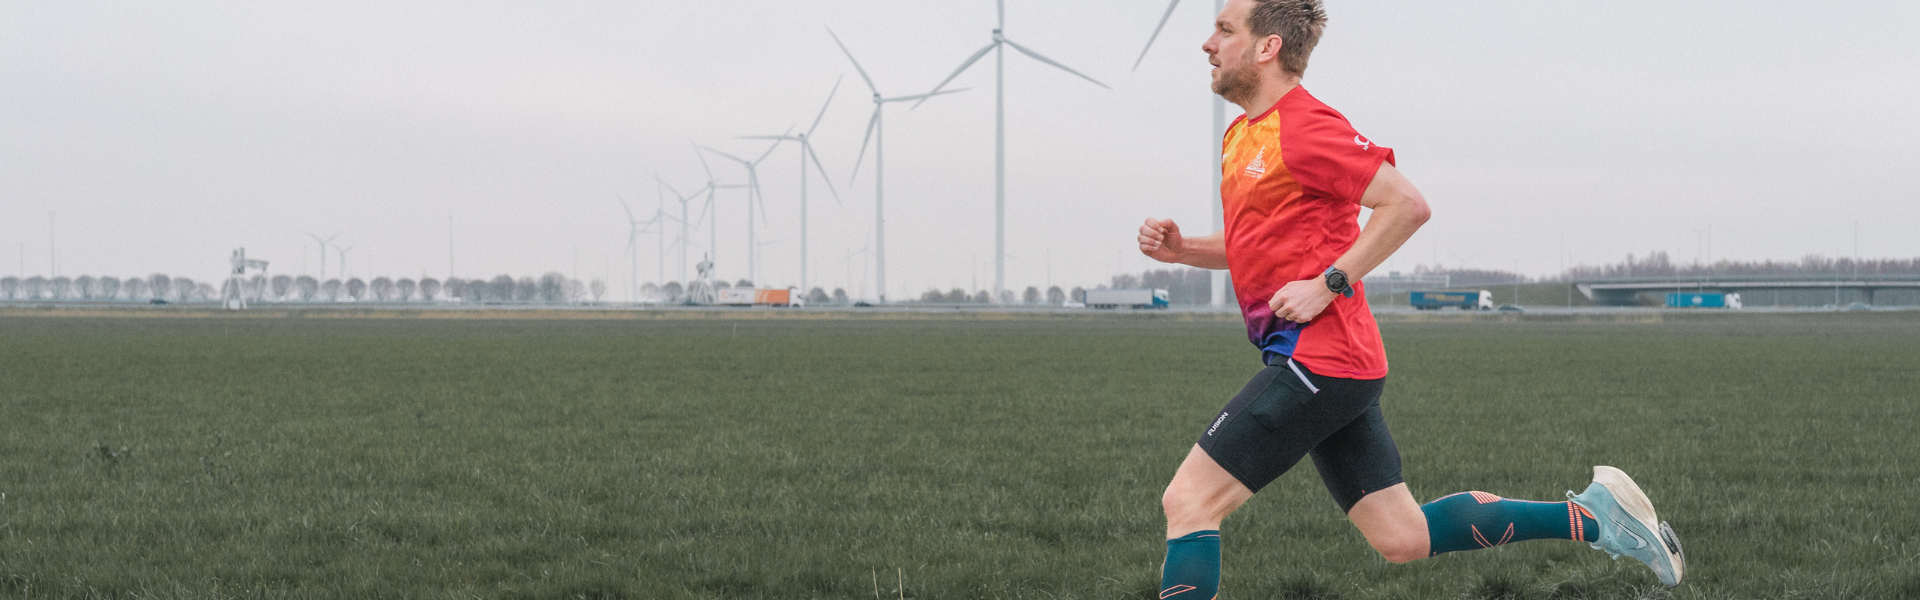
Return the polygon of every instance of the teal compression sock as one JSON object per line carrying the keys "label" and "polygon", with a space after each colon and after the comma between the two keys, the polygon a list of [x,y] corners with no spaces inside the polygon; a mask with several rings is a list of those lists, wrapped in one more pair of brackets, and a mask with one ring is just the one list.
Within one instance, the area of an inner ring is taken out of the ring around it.
{"label": "teal compression sock", "polygon": [[1481,549],[1519,541],[1539,539],[1567,539],[1593,542],[1599,537],[1597,523],[1586,510],[1570,502],[1541,502],[1504,499],[1488,493],[1475,491],[1446,496],[1421,506],[1428,522],[1431,556],[1447,552]]}
{"label": "teal compression sock", "polygon": [[1212,600],[1217,594],[1221,565],[1220,538],[1218,531],[1208,530],[1195,532],[1167,541],[1168,548],[1163,570],[1159,598],[1163,600]]}

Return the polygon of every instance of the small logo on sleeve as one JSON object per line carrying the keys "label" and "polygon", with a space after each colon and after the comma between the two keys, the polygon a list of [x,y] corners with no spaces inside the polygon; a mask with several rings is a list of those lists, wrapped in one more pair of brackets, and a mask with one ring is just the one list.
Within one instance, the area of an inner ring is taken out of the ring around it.
{"label": "small logo on sleeve", "polygon": [[1356,135],[1353,139],[1354,143],[1362,148],[1363,151],[1370,149],[1371,145],[1370,140],[1365,140],[1361,135]]}
{"label": "small logo on sleeve", "polygon": [[1266,171],[1266,165],[1264,161],[1264,147],[1262,147],[1255,157],[1245,168],[1245,174],[1249,177],[1256,179],[1263,177]]}

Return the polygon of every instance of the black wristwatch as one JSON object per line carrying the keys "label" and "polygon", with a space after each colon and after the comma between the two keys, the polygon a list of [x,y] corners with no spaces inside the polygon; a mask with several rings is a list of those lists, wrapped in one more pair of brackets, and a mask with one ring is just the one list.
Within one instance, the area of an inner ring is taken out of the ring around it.
{"label": "black wristwatch", "polygon": [[1323,274],[1325,283],[1330,291],[1340,294],[1345,297],[1353,297],[1355,292],[1351,285],[1347,273],[1335,267],[1330,266]]}

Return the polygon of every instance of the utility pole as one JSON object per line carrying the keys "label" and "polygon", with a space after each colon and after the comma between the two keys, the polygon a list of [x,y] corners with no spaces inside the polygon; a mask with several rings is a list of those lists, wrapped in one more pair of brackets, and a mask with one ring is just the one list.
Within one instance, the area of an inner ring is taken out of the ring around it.
{"label": "utility pole", "polygon": [[48,212],[49,224],[49,234],[50,254],[49,256],[50,266],[49,278],[58,276],[57,260],[57,245],[54,234],[55,233],[54,224],[55,212]]}
{"label": "utility pole", "polygon": [[1519,261],[1517,259],[1514,261],[1515,286],[1514,290],[1515,296],[1514,304],[1518,306],[1522,304],[1520,300],[1520,290],[1522,279],[1518,265]]}
{"label": "utility pole", "polygon": [[449,246],[449,257],[448,255],[449,264],[448,279],[454,278],[454,255],[453,236],[454,232],[453,227],[453,216],[448,214],[449,228],[448,242]]}

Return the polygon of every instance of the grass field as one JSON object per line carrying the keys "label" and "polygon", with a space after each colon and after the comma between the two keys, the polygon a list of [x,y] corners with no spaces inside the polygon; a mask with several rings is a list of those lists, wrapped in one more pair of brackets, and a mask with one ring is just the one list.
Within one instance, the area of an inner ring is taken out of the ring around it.
{"label": "grass field", "polygon": [[[0,318],[0,598],[1154,598],[1162,550],[1158,495],[1201,427],[1259,365],[1237,323],[1163,320],[681,320],[647,321]],[[1473,489],[1550,501],[1585,487],[1591,464],[1614,464],[1635,475],[1683,537],[1692,563],[1674,598],[1920,598],[1920,314],[1733,315],[1644,325],[1528,322],[1397,323],[1384,326],[1394,367],[1385,402],[1417,498]],[[1375,557],[1325,494],[1310,464],[1302,464],[1226,522],[1225,598],[1667,598],[1646,568],[1570,542],[1540,541],[1392,566]]]}

